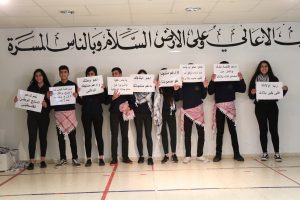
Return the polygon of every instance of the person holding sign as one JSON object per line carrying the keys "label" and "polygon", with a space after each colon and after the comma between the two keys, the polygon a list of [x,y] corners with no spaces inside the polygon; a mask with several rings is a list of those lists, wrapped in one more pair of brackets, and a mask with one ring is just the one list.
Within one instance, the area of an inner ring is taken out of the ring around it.
{"label": "person holding sign", "polygon": [[[145,132],[147,143],[148,157],[147,161],[148,165],[153,165],[152,153],[153,149],[152,134],[152,121],[153,101],[153,97],[154,97],[152,92],[135,92],[134,95],[135,103],[134,110],[135,116],[134,120],[136,128],[137,138],[137,144],[139,155],[138,163],[144,163],[143,150],[143,124],[145,128]],[[139,70],[138,74],[147,74],[146,70],[141,69],[143,70]]]}
{"label": "person holding sign", "polygon": [[[75,108],[75,104],[65,104],[63,105],[57,105],[53,106],[55,111],[55,117],[57,133],[59,145],[60,156],[60,160],[56,166],[61,166],[67,164],[67,161],[65,149],[65,136],[68,135],[70,141],[70,145],[72,154],[72,162],[73,166],[80,166],[80,163],[78,161],[77,147],[76,136],[76,128],[78,123],[76,117]],[[54,83],[54,87],[67,86],[75,86],[75,91],[72,95],[78,100],[77,87],[75,83],[69,80],[68,81],[69,75],[69,68],[65,65],[59,66],[59,74],[61,81],[55,84]],[[53,94],[50,90],[47,96],[50,98]]]}
{"label": "person holding sign", "polygon": [[197,161],[204,161],[207,159],[203,155],[203,150],[205,138],[204,133],[204,119],[203,100],[207,95],[208,82],[205,78],[204,82],[183,82],[181,90],[179,85],[174,85],[175,95],[179,95],[177,98],[183,101],[183,104],[181,112],[181,127],[184,132],[185,142],[185,153],[186,155],[182,163],[187,163],[191,162],[191,142],[192,126],[195,122],[198,134],[197,151]]}
{"label": "person holding sign", "polygon": [[[260,133],[260,140],[263,153],[260,160],[264,161],[268,160],[269,156],[268,157],[267,145],[268,139],[267,135],[268,131],[268,125],[269,123],[269,128],[275,153],[274,157],[276,162],[281,162],[282,159],[279,153],[279,146],[278,123],[278,115],[279,111],[276,103],[278,99],[268,100],[256,100],[256,82],[279,82],[278,78],[273,74],[273,71],[269,62],[264,60],[259,63],[253,76],[250,82],[248,93],[250,99],[254,99],[255,109],[255,114],[258,122]],[[282,88],[284,96],[288,90],[288,86],[283,86]]]}
{"label": "person holding sign", "polygon": [[[35,155],[37,136],[38,132],[39,133],[41,161],[40,164],[40,168],[46,168],[47,166],[45,160],[46,153],[47,147],[47,134],[50,120],[49,117],[49,113],[51,108],[49,101],[46,96],[50,86],[48,79],[45,73],[42,69],[36,69],[33,74],[33,76],[29,86],[26,91],[28,91],[45,95],[45,99],[42,103],[42,108],[41,112],[27,111],[28,114],[27,119],[27,123],[29,138],[29,142],[28,146],[29,152],[30,162],[27,168],[29,170],[34,170]],[[15,96],[14,102],[16,103],[19,99]]]}
{"label": "person holding sign", "polygon": [[[103,116],[102,115],[103,110],[101,104],[107,104],[107,91],[104,87],[104,92],[99,94],[83,96],[81,101],[82,105],[82,114],[81,118],[84,130],[85,136],[85,145],[87,160],[85,164],[86,167],[90,167],[92,163],[91,154],[92,145],[91,141],[92,137],[92,123],[94,126],[95,136],[96,138],[99,156],[99,165],[101,166],[106,165],[103,158],[104,152],[104,145],[102,135]],[[97,70],[95,66],[91,66],[86,69],[86,76],[89,77],[97,76]],[[80,88],[77,89],[80,91]]]}
{"label": "person holding sign", "polygon": [[[159,137],[161,136],[163,147],[165,155],[163,159],[161,161],[162,164],[166,163],[169,159],[169,145],[168,138],[167,125],[168,123],[170,137],[172,156],[172,161],[176,163],[178,162],[178,159],[176,153],[177,137],[176,118],[175,114],[176,112],[176,108],[174,94],[174,87],[162,87],[158,89],[157,89],[155,93],[154,102],[154,110],[153,114],[154,124],[156,125],[158,138]],[[160,83],[158,80],[157,84],[157,88],[160,87]],[[166,68],[161,69],[165,70]]]}
{"label": "person holding sign", "polygon": [[[234,159],[238,161],[244,161],[244,158],[240,155],[237,134],[235,124],[236,114],[236,110],[234,102],[235,98],[235,92],[244,93],[246,90],[246,85],[243,78],[242,74],[240,72],[238,73],[239,81],[225,81],[215,82],[216,74],[213,74],[210,82],[208,88],[208,92],[210,95],[215,94],[215,102],[213,114],[213,129],[217,128],[216,145],[216,154],[212,161],[219,162],[222,158],[222,146],[223,142],[224,126],[225,120],[226,118],[229,130],[231,136],[231,140],[234,153]],[[224,61],[219,64],[228,64],[228,61]]]}
{"label": "person holding sign", "polygon": [[[112,166],[118,163],[118,157],[117,153],[118,149],[118,140],[119,124],[121,129],[122,143],[122,152],[123,162],[126,163],[131,164],[132,162],[128,156],[128,128],[129,122],[128,120],[134,116],[132,109],[134,104],[132,95],[120,95],[119,91],[114,91],[114,95],[109,95],[110,109],[109,107],[110,114],[110,118],[111,140],[111,149],[112,159],[110,163]],[[113,77],[122,77],[122,70],[118,67],[116,67],[111,70]]]}

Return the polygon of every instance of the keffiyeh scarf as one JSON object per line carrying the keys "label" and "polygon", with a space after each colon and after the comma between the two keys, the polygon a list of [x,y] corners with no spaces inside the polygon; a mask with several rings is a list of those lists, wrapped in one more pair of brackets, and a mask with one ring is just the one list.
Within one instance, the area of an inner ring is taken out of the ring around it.
{"label": "keffiyeh scarf", "polygon": [[181,130],[183,133],[184,129],[184,116],[188,117],[191,120],[196,124],[200,125],[200,126],[204,127],[204,115],[203,104],[201,104],[193,108],[185,109],[182,108],[181,111]]}
{"label": "keffiyeh scarf", "polygon": [[130,108],[128,103],[127,101],[125,102],[121,104],[120,103],[119,109],[121,113],[122,111],[123,116],[123,120],[126,121],[128,121],[134,118],[135,116],[134,111],[131,109]]}
{"label": "keffiyeh scarf", "polygon": [[236,117],[236,110],[235,106],[234,101],[230,101],[232,102],[225,102],[217,103],[214,105],[213,114],[213,123],[212,129],[214,130],[216,127],[216,112],[218,108],[223,114],[224,112],[225,116],[235,123]]}
{"label": "keffiyeh scarf", "polygon": [[149,109],[151,112],[152,114],[153,112],[153,108],[152,97],[152,93],[140,92],[138,93],[134,93],[136,101],[135,102],[136,106],[138,107],[139,105],[147,102]]}
{"label": "keffiyeh scarf", "polygon": [[66,135],[73,131],[75,129],[76,129],[78,122],[76,118],[76,115],[75,110],[71,110],[69,111],[56,111],[55,114],[56,125],[62,134]]}

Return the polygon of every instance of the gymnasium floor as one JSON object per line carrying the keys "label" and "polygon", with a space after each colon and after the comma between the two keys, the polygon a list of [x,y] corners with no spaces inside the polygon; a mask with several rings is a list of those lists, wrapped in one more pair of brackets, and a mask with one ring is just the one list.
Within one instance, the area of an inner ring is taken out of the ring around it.
{"label": "gymnasium floor", "polygon": [[266,200],[295,200],[300,199],[300,157],[283,157],[283,163],[276,163],[272,157],[265,162],[248,157],[243,163],[227,158],[218,163],[208,162],[204,163],[199,161],[193,160],[188,164],[182,164],[182,158],[178,164],[169,162],[161,165],[159,160],[155,160],[155,163],[153,167],[143,164],[126,164],[120,163],[114,167],[107,164],[103,167],[99,167],[95,162],[89,169],[83,166],[79,167],[72,167],[71,165],[55,168],[53,164],[48,164],[47,169],[40,169],[37,164],[32,172],[27,170],[19,172],[6,172],[0,173],[0,199],[11,200],[51,200],[55,199],[64,200],[86,200],[98,200],[102,199],[113,200],[182,200],[186,199],[193,200],[231,200],[235,199]]}

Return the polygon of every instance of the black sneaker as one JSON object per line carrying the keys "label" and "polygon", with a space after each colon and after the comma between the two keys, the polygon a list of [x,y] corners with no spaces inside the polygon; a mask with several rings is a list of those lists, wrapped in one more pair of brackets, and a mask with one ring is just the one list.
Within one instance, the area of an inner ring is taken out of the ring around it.
{"label": "black sneaker", "polygon": [[139,157],[138,162],[139,164],[144,163],[144,157],[140,156],[142,157]]}
{"label": "black sneaker", "polygon": [[268,154],[269,153],[263,153],[261,157],[261,161],[267,161],[269,157]]}
{"label": "black sneaker", "polygon": [[91,159],[88,159],[85,164],[85,167],[89,167],[93,164],[92,163]]}
{"label": "black sneaker", "polygon": [[72,165],[75,166],[80,166],[81,165],[77,159],[72,159]]}
{"label": "black sneaker", "polygon": [[33,170],[34,168],[34,163],[29,163],[28,167],[27,165],[27,170]]}
{"label": "black sneaker", "polygon": [[103,159],[99,159],[99,166],[104,166],[105,164],[104,160]]}
{"label": "black sneaker", "polygon": [[243,162],[244,160],[244,158],[239,154],[234,156],[234,160]]}
{"label": "black sneaker", "polygon": [[65,159],[61,159],[56,165],[57,166],[62,166],[67,164],[67,161]]}
{"label": "black sneaker", "polygon": [[110,165],[116,165],[118,162],[118,160],[116,159],[112,159],[110,163]]}
{"label": "black sneaker", "polygon": [[45,161],[41,161],[40,166],[40,168],[47,168],[47,165]]}
{"label": "black sneaker", "polygon": [[217,162],[221,161],[222,157],[221,159],[221,155],[217,155],[213,158],[213,162]]}
{"label": "black sneaker", "polygon": [[131,161],[129,157],[123,159],[123,163],[130,164],[132,164],[132,159]]}
{"label": "black sneaker", "polygon": [[149,157],[147,161],[148,166],[149,165],[153,165],[154,164],[153,161],[152,157]]}
{"label": "black sneaker", "polygon": [[166,163],[169,159],[169,157],[165,155],[163,159],[164,160],[161,160],[162,165],[163,164]]}
{"label": "black sneaker", "polygon": [[274,158],[276,162],[282,162],[282,159],[279,153],[275,153]]}
{"label": "black sneaker", "polygon": [[173,154],[172,156],[172,160],[174,163],[178,163],[178,159],[176,154]]}

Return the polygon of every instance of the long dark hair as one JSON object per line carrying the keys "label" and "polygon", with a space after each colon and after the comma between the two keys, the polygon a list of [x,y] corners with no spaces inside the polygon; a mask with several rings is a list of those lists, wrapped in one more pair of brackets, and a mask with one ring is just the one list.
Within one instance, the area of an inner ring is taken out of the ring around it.
{"label": "long dark hair", "polygon": [[269,62],[265,60],[261,60],[263,61],[260,61],[252,78],[251,77],[250,85],[252,82],[252,85],[255,81],[257,76],[261,73],[260,68],[263,63],[267,64],[268,66],[268,70],[267,75],[269,76],[270,80],[272,80],[276,77],[275,76],[273,72],[272,68]]}
{"label": "long dark hair", "polygon": [[[160,92],[163,96],[166,102],[167,102],[171,105],[174,101],[174,88],[172,87],[161,87],[159,90]],[[160,70],[165,70],[168,68],[163,68]]]}
{"label": "long dark hair", "polygon": [[39,68],[40,69],[36,69],[33,74],[32,80],[30,82],[30,86],[35,85],[33,86],[37,86],[38,84],[36,80],[35,81],[35,77],[36,73],[40,72],[41,73],[43,77],[43,81],[45,86],[49,87],[51,86],[46,74],[43,70]]}

